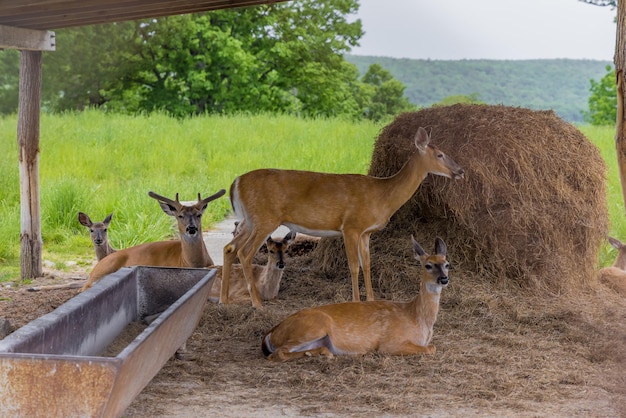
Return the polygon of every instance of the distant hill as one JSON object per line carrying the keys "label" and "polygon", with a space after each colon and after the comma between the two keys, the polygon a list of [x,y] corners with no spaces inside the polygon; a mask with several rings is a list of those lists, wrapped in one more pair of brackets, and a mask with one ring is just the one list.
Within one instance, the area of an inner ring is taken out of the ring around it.
{"label": "distant hill", "polygon": [[491,104],[501,104],[525,107],[533,109],[552,109],[567,121],[578,123],[583,122],[582,112],[588,109],[590,79],[600,80],[606,73],[606,65],[613,65],[610,61],[558,59],[506,61],[502,60],[462,60],[456,61],[400,59],[384,57],[345,55],[346,60],[356,65],[362,75],[371,64],[378,63],[406,86],[405,94],[411,102],[420,106],[428,106],[452,95],[469,95],[477,92],[481,101]]}

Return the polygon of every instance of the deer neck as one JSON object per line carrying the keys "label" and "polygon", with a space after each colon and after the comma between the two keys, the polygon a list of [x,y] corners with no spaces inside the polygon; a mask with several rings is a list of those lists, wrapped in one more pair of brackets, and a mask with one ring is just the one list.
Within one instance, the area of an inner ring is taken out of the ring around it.
{"label": "deer neck", "polygon": [[208,266],[213,264],[213,263],[209,255],[202,237],[202,233],[198,232],[194,237],[185,234],[181,235],[181,259],[183,265],[187,267],[192,267],[199,268]]}
{"label": "deer neck", "polygon": [[413,303],[413,307],[417,321],[422,323],[430,330],[430,334],[432,334],[432,329],[436,321],[438,313],[441,290],[441,286],[435,286],[429,287],[423,280],[420,285],[420,292],[414,300]]}
{"label": "deer neck", "polygon": [[393,214],[405,203],[409,200],[426,177],[428,172],[421,162],[420,153],[416,150],[409,159],[395,175],[382,179],[385,184],[385,198],[389,207]]}
{"label": "deer neck", "polygon": [[261,273],[258,279],[257,286],[262,299],[269,300],[275,298],[278,293],[281,279],[283,274],[283,269],[279,269],[276,265],[277,261],[268,258],[268,262],[261,272]]}
{"label": "deer neck", "polygon": [[620,250],[617,257],[616,258],[615,262],[613,263],[613,267],[616,267],[623,270],[626,270],[626,251],[624,251]]}
{"label": "deer neck", "polygon": [[98,245],[94,244],[94,246],[96,254],[97,259],[99,260],[116,251],[108,244],[110,243],[107,242],[100,245]]}

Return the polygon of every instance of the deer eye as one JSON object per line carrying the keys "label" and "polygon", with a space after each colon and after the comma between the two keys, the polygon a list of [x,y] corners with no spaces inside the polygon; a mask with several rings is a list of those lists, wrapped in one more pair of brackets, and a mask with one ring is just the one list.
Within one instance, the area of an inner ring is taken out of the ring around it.
{"label": "deer eye", "polygon": [[92,234],[95,230],[90,228],[90,232],[92,232]]}
{"label": "deer eye", "polygon": [[442,159],[444,158],[444,154],[443,153],[439,153],[437,156],[437,158]]}
{"label": "deer eye", "polygon": [[105,228],[103,229],[105,233],[106,232],[108,231],[108,228]]}
{"label": "deer eye", "polygon": [[431,263],[427,263],[425,266],[425,269],[430,271],[431,269],[432,271],[433,265]]}
{"label": "deer eye", "polygon": [[449,269],[451,267],[450,263],[447,262],[444,264],[444,268]]}

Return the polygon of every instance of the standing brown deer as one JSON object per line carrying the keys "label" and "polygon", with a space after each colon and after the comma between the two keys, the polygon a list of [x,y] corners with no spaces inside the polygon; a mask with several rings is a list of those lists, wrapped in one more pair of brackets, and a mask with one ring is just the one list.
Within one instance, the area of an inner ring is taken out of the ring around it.
{"label": "standing brown deer", "polygon": [[[287,249],[295,240],[296,233],[290,231],[282,240],[276,240],[270,237],[266,240],[267,254],[267,262],[265,266],[254,264],[252,265],[255,284],[259,292],[260,296],[263,300],[270,300],[275,299],[278,294],[285,265],[284,259]],[[250,295],[244,275],[240,265],[234,264],[231,276],[231,285],[229,289],[229,301],[237,303],[250,301]],[[222,267],[218,266],[217,271],[209,292],[209,300],[213,302],[218,302],[220,297],[222,282]]]}
{"label": "standing brown deer", "polygon": [[223,189],[203,200],[198,193],[198,202],[189,206],[181,204],[177,192],[175,201],[159,195],[153,192],[149,192],[149,196],[157,200],[165,214],[176,218],[180,239],[146,243],[120,250],[106,257],[96,264],[81,291],[88,289],[93,283],[101,278],[118,270],[122,267],[139,265],[201,268],[213,265],[213,261],[208,252],[202,236],[202,216],[209,203],[225,194],[225,190]]}
{"label": "standing brown deer", "polygon": [[607,237],[610,243],[618,252],[617,256],[612,266],[600,269],[597,274],[598,281],[607,285],[623,295],[626,295],[626,245],[617,239],[612,237]]}
{"label": "standing brown deer", "polygon": [[228,303],[229,282],[234,258],[239,257],[249,288],[253,307],[261,309],[261,301],[253,279],[251,263],[256,252],[269,234],[282,224],[294,231],[315,236],[343,236],[352,282],[353,301],[360,301],[358,281],[360,266],[363,270],[367,300],[375,300],[370,275],[370,258],[369,241],[371,233],[382,229],[397,210],[412,196],[426,176],[430,173],[456,179],[464,178],[464,171],[459,165],[430,142],[430,137],[424,128],[420,127],[414,137],[415,151],[401,169],[393,176],[384,178],[355,174],[333,174],[292,170],[262,169],[249,172],[236,178],[230,187],[230,199],[235,215],[244,221],[243,231],[224,247],[223,281],[220,302]]}
{"label": "standing brown deer", "polygon": [[108,234],[108,227],[112,218],[112,213],[107,216],[103,221],[94,223],[87,214],[79,211],[78,216],[79,223],[89,229],[90,233],[90,237],[94,247],[97,259],[99,261],[108,255],[118,251],[109,245]]}
{"label": "standing brown deer", "polygon": [[429,256],[412,236],[411,238],[416,258],[421,264],[421,280],[419,294],[410,302],[379,301],[349,302],[321,306],[302,310],[290,316],[270,331],[262,340],[262,349],[267,359],[275,361],[285,361],[308,355],[324,355],[331,358],[335,355],[354,355],[377,351],[394,355],[427,354],[435,354],[435,347],[431,343],[433,328],[437,318],[441,291],[449,282],[448,274],[449,264],[446,258],[446,245],[440,237],[435,239],[435,254]]}

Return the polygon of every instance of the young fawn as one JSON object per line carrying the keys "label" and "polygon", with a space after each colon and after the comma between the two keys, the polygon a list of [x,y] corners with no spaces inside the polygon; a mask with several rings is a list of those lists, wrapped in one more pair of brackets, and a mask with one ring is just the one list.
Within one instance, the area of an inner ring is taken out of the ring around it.
{"label": "young fawn", "polygon": [[111,247],[108,240],[108,227],[112,218],[112,213],[107,216],[102,222],[92,222],[89,216],[83,212],[79,212],[78,217],[79,223],[89,229],[92,243],[93,243],[97,259],[99,261],[108,255],[118,251]]}
{"label": "young fawn", "polygon": [[[284,260],[286,251],[295,239],[296,233],[291,231],[281,240],[276,240],[270,237],[266,240],[267,254],[267,262],[265,266],[253,264],[253,270],[254,282],[263,301],[275,299],[279,291],[281,281],[285,265]],[[250,302],[250,295],[244,275],[240,265],[233,265],[233,269],[231,275],[231,285],[229,291],[229,300],[236,303],[245,302]],[[213,302],[218,302],[220,296],[222,281],[222,266],[218,266],[216,275],[209,293],[209,300]]]}
{"label": "young fawn", "polygon": [[180,239],[146,243],[120,250],[99,261],[93,269],[86,283],[81,289],[83,291],[91,287],[93,283],[101,278],[118,270],[123,267],[140,265],[153,266],[182,267],[202,268],[214,265],[202,237],[202,216],[209,203],[225,194],[225,190],[223,189],[203,200],[198,192],[198,202],[189,206],[181,204],[176,193],[176,201],[149,191],[149,196],[157,200],[162,209],[166,214],[176,218]]}
{"label": "young fawn", "polygon": [[262,304],[252,278],[252,259],[265,240],[278,226],[283,225],[296,232],[317,236],[343,236],[351,278],[353,301],[360,301],[359,273],[362,268],[367,301],[374,300],[370,271],[370,235],[384,228],[393,214],[410,199],[428,174],[457,179],[464,178],[464,170],[452,159],[430,142],[430,137],[425,129],[420,127],[412,140],[414,151],[402,168],[393,176],[382,178],[356,174],[335,174],[293,170],[263,169],[251,171],[236,178],[230,188],[231,205],[237,217],[244,220],[246,226],[243,231],[224,247],[223,280],[220,302],[226,305],[229,301],[228,292],[231,267],[236,257],[238,257],[248,283],[253,307],[260,309]]}
{"label": "young fawn", "polygon": [[626,295],[626,245],[617,239],[610,237],[608,237],[609,242],[614,248],[618,250],[618,254],[612,266],[600,269],[597,275],[598,281],[607,285],[622,295]]}
{"label": "young fawn", "polygon": [[435,354],[435,347],[430,343],[439,308],[439,300],[442,289],[448,285],[448,274],[449,264],[446,258],[446,245],[440,237],[435,239],[435,255],[428,255],[419,244],[411,237],[416,259],[421,263],[421,280],[419,293],[412,301],[406,302],[382,301],[348,302],[305,309],[290,316],[270,331],[262,340],[262,349],[267,359],[275,361],[286,361],[308,355],[324,355],[331,359],[334,355],[354,355],[377,351],[394,355],[425,354]]}

